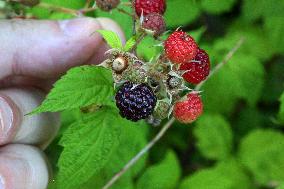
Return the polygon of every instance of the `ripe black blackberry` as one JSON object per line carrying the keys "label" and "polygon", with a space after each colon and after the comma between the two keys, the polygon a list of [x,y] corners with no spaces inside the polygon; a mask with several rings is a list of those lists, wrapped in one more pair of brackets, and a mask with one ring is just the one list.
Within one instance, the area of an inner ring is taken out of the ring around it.
{"label": "ripe black blackberry", "polygon": [[134,85],[136,84],[129,82],[127,82],[123,84],[123,85],[117,92],[115,97],[116,101],[116,104],[120,111],[121,116],[129,120],[136,121],[147,118],[149,116],[153,113],[157,100],[155,95],[151,89],[148,85],[144,84]]}
{"label": "ripe black blackberry", "polygon": [[110,11],[115,8],[120,4],[120,0],[95,0],[96,2],[96,4],[101,10],[109,12]]}

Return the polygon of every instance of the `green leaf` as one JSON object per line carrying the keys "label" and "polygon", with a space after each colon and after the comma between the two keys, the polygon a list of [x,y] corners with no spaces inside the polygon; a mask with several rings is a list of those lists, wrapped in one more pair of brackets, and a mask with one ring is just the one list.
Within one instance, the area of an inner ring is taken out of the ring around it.
{"label": "green leaf", "polygon": [[[148,36],[144,38],[138,46],[137,49],[137,53],[139,57],[142,57],[148,61],[152,59],[154,57],[160,52],[160,48],[155,45],[157,45],[157,41],[153,39],[153,37]],[[161,43],[160,41],[159,43]]]}
{"label": "green leaf", "polygon": [[79,186],[87,181],[104,167],[110,158],[112,154],[117,148],[119,144],[119,139],[121,127],[123,126],[123,119],[119,117],[117,111],[109,107],[99,110],[98,112],[87,115],[81,120],[71,125],[63,135],[60,143],[64,148],[59,160],[58,187],[66,189],[77,189]]}
{"label": "green leaf", "polygon": [[128,51],[135,45],[136,41],[136,36],[134,36],[130,38],[126,43],[124,47],[124,51]]}
{"label": "green leaf", "polygon": [[263,9],[264,7],[262,5],[263,0],[244,0],[242,4],[242,17],[247,21],[253,21],[261,17],[263,13]]}
{"label": "green leaf", "polygon": [[257,21],[257,19],[262,18],[267,18],[276,16],[278,17],[282,17],[284,16],[283,12],[284,6],[284,1],[282,0],[244,0],[244,2],[242,5],[242,16],[245,20],[250,22],[253,21]]}
{"label": "green leaf", "polygon": [[206,30],[206,28],[204,27],[200,27],[199,29],[192,31],[188,32],[189,34],[190,35],[194,38],[196,42],[200,42],[202,36]]}
{"label": "green leaf", "polygon": [[107,30],[97,30],[96,32],[100,33],[106,41],[108,45],[112,48],[121,49],[123,48],[122,45],[121,39],[120,38],[115,32]]}
{"label": "green leaf", "polygon": [[[90,179],[89,180],[88,182],[83,184],[81,187],[77,188],[78,189],[102,189],[102,187],[118,172],[114,173],[113,172],[114,171],[106,172],[106,170],[104,169],[101,171],[96,175]],[[111,189],[135,189],[134,186],[134,182],[133,182],[131,174],[129,172],[125,172],[125,174],[121,177],[112,185]],[[107,166],[105,167],[111,167],[107,162]],[[112,173],[112,176],[111,174]]]}
{"label": "green leaf", "polygon": [[216,165],[215,167],[201,170],[196,172],[193,174],[185,178],[181,184],[182,185],[178,188],[181,189],[252,189],[251,182],[250,184],[249,176],[245,174],[245,173],[241,166],[234,160],[227,160],[229,161],[222,162]]}
{"label": "green leaf", "polygon": [[219,14],[221,13],[230,11],[234,4],[235,4],[236,0],[213,0],[215,1],[209,0],[201,0],[201,6],[203,10],[209,13],[215,14]]}
{"label": "green leaf", "polygon": [[282,133],[272,130],[254,130],[244,138],[241,142],[239,152],[240,159],[241,161],[253,175],[255,179],[259,184],[266,185],[271,182],[275,182],[279,183],[284,181],[284,136]]}
{"label": "green leaf", "polygon": [[[207,91],[203,95],[205,109],[214,112],[218,112],[227,113],[231,111],[238,99],[245,99],[250,106],[255,106],[257,102],[261,96],[264,83],[264,68],[260,61],[255,57],[250,55],[237,52],[221,70],[207,81],[204,86],[204,91]],[[216,58],[220,61],[224,55],[228,52],[227,45],[231,48],[233,47],[225,43],[222,44],[218,42],[214,46],[214,51],[210,54],[210,58],[214,56],[211,55],[214,54],[215,58],[212,62],[216,62]],[[215,96],[222,96],[222,102],[220,105],[220,99]]]}
{"label": "green leaf", "polygon": [[[283,12],[283,16],[270,16],[265,18],[264,23],[264,27],[267,34],[271,42],[272,47],[274,47],[279,54],[280,54],[284,53],[284,38],[283,34],[284,30],[284,14]],[[283,7],[284,9],[284,6]]]}
{"label": "green leaf", "polygon": [[[126,120],[123,126],[123,130],[121,134],[121,138],[119,146],[117,150],[108,163],[108,165],[104,171],[109,178],[104,181],[106,182],[111,179],[111,177],[121,170],[125,165],[127,163],[139,152],[144,148],[148,141],[147,134],[148,129],[149,125],[144,122],[136,123],[131,122]],[[125,179],[126,181],[128,176],[131,182],[140,172],[145,166],[148,155],[144,155],[138,162],[136,162],[134,166],[128,170],[128,175]],[[121,187],[121,183],[118,182],[115,187],[119,189],[127,187]],[[129,180],[127,185],[129,188]]]}
{"label": "green leaf", "polygon": [[54,20],[62,20],[75,18],[75,16],[70,14],[58,12],[56,12],[52,13],[49,17],[49,19]]}
{"label": "green leaf", "polygon": [[256,58],[252,56],[244,55],[239,55],[237,56],[233,56],[231,60],[231,64],[227,65],[230,70],[232,75],[236,75],[234,77],[239,79],[240,84],[239,82],[240,87],[239,90],[238,95],[244,99],[246,99],[250,106],[255,106],[261,95],[264,83],[264,72],[265,74],[264,68],[260,61]]}
{"label": "green leaf", "polygon": [[63,6],[64,7],[76,9],[83,8],[85,4],[85,0],[41,0],[44,2],[49,3],[53,5]]}
{"label": "green leaf", "polygon": [[282,184],[275,189],[284,189],[284,184]]}
{"label": "green leaf", "polygon": [[[94,11],[95,17],[103,17],[110,18],[118,23],[121,28],[123,28],[126,38],[130,38],[133,34],[133,26],[132,28],[133,22],[132,17],[126,14],[121,13],[121,12],[116,9],[115,9],[110,12],[107,12],[99,10]],[[120,8],[130,13],[132,13],[133,10],[131,6],[120,6]],[[129,2],[129,0],[121,0],[122,4],[124,2]]]}
{"label": "green leaf", "polygon": [[[234,78],[234,77],[228,70],[225,65],[225,67],[221,69],[218,73],[211,77],[204,85],[203,90],[207,92],[202,94],[202,98],[204,103],[204,107],[205,111],[216,112],[224,113],[229,112],[231,111],[235,104],[237,100],[238,96],[238,92],[237,88],[231,83],[237,82],[237,84],[239,83],[238,78]],[[216,98],[216,96],[222,96],[222,103],[220,103],[220,99]]]}
{"label": "green leaf", "polygon": [[[59,6],[74,9],[80,9],[84,7],[86,0],[41,0],[41,2],[56,6]],[[31,9],[28,9],[32,14],[38,18],[45,19],[52,17],[52,19],[59,16],[58,13],[62,15],[65,13],[61,13],[44,8],[43,8],[36,6]],[[63,17],[61,15],[59,19],[68,18],[67,14]],[[55,14],[56,16],[53,15]]]}
{"label": "green leaf", "polygon": [[[165,18],[167,26],[175,29],[176,27],[185,26],[197,19],[201,13],[201,12],[196,1],[194,0],[167,0],[167,10],[165,14]],[[177,13],[178,10],[178,15]]]}
{"label": "green leaf", "polygon": [[237,121],[234,121],[234,126],[233,124],[234,132],[234,137],[239,139],[247,135],[251,130],[259,128],[264,127],[266,123],[265,121],[267,121],[271,122],[270,118],[266,115],[262,113],[260,109],[256,107],[252,108],[253,107],[244,107],[240,112],[236,118],[237,118]]}
{"label": "green leaf", "polygon": [[164,159],[164,160],[159,163],[148,168],[141,176],[138,181],[136,189],[170,189],[175,188],[177,184],[181,174],[181,170],[180,169],[178,160],[174,152],[173,151],[169,151],[166,155]]}
{"label": "green leaf", "polygon": [[[238,51],[244,54],[249,54],[254,56],[261,60],[269,60],[272,56],[275,50],[274,48],[271,48],[271,42],[268,38],[266,33],[264,31],[263,33],[263,28],[259,27],[255,27],[251,24],[246,24],[240,21],[236,21],[229,27],[228,31],[228,35],[219,42],[220,44],[223,43],[233,46],[236,40],[240,39],[242,37],[246,38],[244,43]],[[230,50],[231,46],[226,50]]]}
{"label": "green leaf", "polygon": [[[246,40],[250,36],[244,36],[245,38],[244,44],[237,51],[229,61],[221,69],[221,70],[207,81],[204,86],[204,91],[207,91],[203,95],[205,109],[214,112],[229,113],[233,108],[235,104],[239,99],[243,99],[247,101],[250,106],[254,107],[259,100],[262,95],[262,90],[264,85],[264,81],[265,75],[264,67],[258,58],[251,53],[252,51],[247,51],[252,54],[249,54],[242,49],[247,47],[249,40],[252,46],[250,39]],[[240,38],[235,35],[227,35],[224,39],[220,39],[216,40],[213,46],[213,50],[209,48],[209,54],[212,66],[217,62],[221,62],[224,57],[234,46],[238,42]],[[220,105],[220,100],[215,96],[222,96],[222,102]]]}
{"label": "green leaf", "polygon": [[70,70],[59,80],[55,83],[54,87],[40,106],[31,113],[53,112],[82,107],[90,105],[95,103],[102,105],[111,105],[114,92],[113,86],[112,75],[111,71],[106,69],[102,67],[94,66],[80,66],[82,67],[77,67]]}
{"label": "green leaf", "polygon": [[262,101],[267,104],[272,104],[279,100],[279,98],[283,92],[284,88],[284,69],[283,58],[276,58],[267,62],[268,69],[266,69],[266,80],[264,88],[266,89],[269,88],[269,93],[263,92],[262,97]]}
{"label": "green leaf", "polygon": [[[99,172],[91,179],[86,184],[82,185],[82,189],[90,188],[95,189],[100,189],[118,172],[123,168],[125,164],[131,160],[147,143],[148,125],[143,122],[136,123],[125,120],[123,122],[123,128],[121,131],[119,145],[114,153],[113,152],[105,167]],[[132,179],[136,177],[139,172],[144,168],[146,163],[147,156],[148,155],[144,156],[132,167],[114,184],[112,188],[115,189],[115,188],[120,189],[134,188]]]}
{"label": "green leaf", "polygon": [[[119,170],[145,147],[148,142],[148,135],[149,125],[143,121],[141,121],[137,123],[125,120],[124,128],[121,135],[121,139],[119,148],[117,151],[116,156],[112,158],[117,160],[112,162],[114,162],[118,161],[120,163],[114,163],[113,167],[110,169],[115,172]],[[144,167],[145,166],[148,155],[146,154],[131,168],[129,172],[131,173],[133,177],[137,175]]]}
{"label": "green leaf", "polygon": [[227,158],[231,156],[230,155],[232,148],[232,138],[233,138],[231,129],[229,124],[222,116],[218,115],[204,114],[206,115],[201,116],[197,123],[196,127],[194,129],[194,134],[197,139],[197,146],[199,150],[203,155],[204,156],[210,159],[218,160],[222,160]]}
{"label": "green leaf", "polygon": [[280,98],[280,105],[279,116],[279,120],[283,123],[284,123],[284,91]]}

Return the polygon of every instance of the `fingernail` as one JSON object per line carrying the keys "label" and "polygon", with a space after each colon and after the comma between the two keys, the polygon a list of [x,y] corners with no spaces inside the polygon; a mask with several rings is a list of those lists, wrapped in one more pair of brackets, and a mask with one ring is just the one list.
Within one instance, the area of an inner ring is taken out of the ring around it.
{"label": "fingernail", "polygon": [[2,187],[0,184],[0,189],[43,189],[47,188],[49,177],[48,169],[46,161],[46,157],[44,156],[43,152],[38,149],[38,148],[26,145],[16,144],[9,144],[1,148],[0,169],[0,183],[2,175]]}
{"label": "fingernail", "polygon": [[0,145],[6,144],[7,143],[11,141],[16,132],[15,131],[17,128],[16,120],[18,116],[18,109],[17,107],[10,98],[3,95],[0,95]]}

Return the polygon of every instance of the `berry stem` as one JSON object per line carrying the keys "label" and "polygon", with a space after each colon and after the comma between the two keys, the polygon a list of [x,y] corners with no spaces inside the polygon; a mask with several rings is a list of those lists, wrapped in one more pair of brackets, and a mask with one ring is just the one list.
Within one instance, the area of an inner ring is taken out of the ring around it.
{"label": "berry stem", "polygon": [[136,35],[136,20],[134,15],[133,19],[132,28],[132,34],[135,35]]}
{"label": "berry stem", "polygon": [[165,55],[161,54],[160,54],[157,60],[153,63],[149,65],[149,72],[151,73],[153,70],[155,72],[159,66],[164,67],[162,66],[166,66],[166,64],[164,64],[162,60],[164,58],[161,58]]}
{"label": "berry stem", "polygon": [[131,17],[132,18],[135,16],[121,8],[117,8],[118,11]]}
{"label": "berry stem", "polygon": [[80,12],[81,14],[85,14],[89,12],[95,11],[97,8],[96,6],[92,6],[92,7],[82,9],[77,12]]}
{"label": "berry stem", "polygon": [[[10,2],[14,2],[18,3],[25,4],[25,0],[7,0],[5,1],[9,3]],[[35,1],[35,5],[36,4],[37,1]],[[34,5],[30,5],[33,6],[34,6]]]}
{"label": "berry stem", "polygon": [[86,0],[86,2],[84,8],[89,8],[91,4],[92,0]]}
{"label": "berry stem", "polygon": [[43,8],[59,12],[61,12],[69,14],[76,16],[81,16],[86,13],[91,12],[97,9],[97,7],[95,6],[87,8],[85,8],[78,10],[64,7],[60,6],[58,6],[42,2],[37,5],[37,6]]}
{"label": "berry stem", "polygon": [[78,12],[77,10],[63,7],[50,4],[43,2],[40,3],[36,6],[42,8],[43,8],[59,12],[61,12],[74,15],[74,16],[78,16]]}
{"label": "berry stem", "polygon": [[132,3],[130,2],[121,2],[121,5],[124,6],[132,6]]}
{"label": "berry stem", "polygon": [[[109,189],[125,172],[130,168],[146,153],[164,136],[167,131],[172,125],[175,121],[175,118],[172,117],[162,128],[158,133],[142,150],[125,165],[118,173],[114,175],[111,179],[102,189]],[[244,41],[244,40],[243,36],[236,44],[226,55],[222,61],[211,71],[211,73],[208,78],[217,73],[233,56],[239,48],[240,48]],[[205,82],[201,82],[200,84],[195,87],[196,92],[197,91],[202,87]]]}
{"label": "berry stem", "polygon": [[144,32],[141,33],[141,34],[136,41],[136,42],[133,47],[128,51],[131,52],[135,51],[140,42],[144,39],[145,36],[146,38],[147,34]]}

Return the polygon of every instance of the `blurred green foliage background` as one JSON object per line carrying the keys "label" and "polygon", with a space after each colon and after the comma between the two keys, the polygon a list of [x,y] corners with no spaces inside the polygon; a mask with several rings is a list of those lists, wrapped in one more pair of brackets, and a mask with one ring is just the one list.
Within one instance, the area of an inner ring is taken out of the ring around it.
{"label": "blurred green foliage background", "polygon": [[[203,86],[202,96],[206,113],[195,123],[190,125],[175,124],[162,140],[135,166],[111,188],[118,189],[242,189],[263,189],[284,188],[284,166],[284,23],[284,0],[167,0],[167,10],[165,16],[169,32],[179,27],[195,36],[201,47],[208,51],[213,67],[221,61],[225,54],[229,52],[241,37],[245,37],[245,42],[229,62]],[[161,128],[152,128],[142,123],[140,125],[126,124],[124,130],[124,136],[117,152],[113,153],[107,164],[88,182],[81,189],[95,189],[101,187],[155,135]],[[111,14],[99,11],[87,15],[94,17],[109,17],[117,21],[125,31],[127,37],[131,37],[132,27],[132,22],[130,17],[114,10]],[[147,37],[138,48],[138,54],[145,59],[149,59],[161,49],[154,46],[157,42]],[[64,13],[52,12],[41,8],[36,7],[26,10],[38,18],[47,19],[63,19],[73,17]],[[75,9],[83,8],[86,0],[44,0],[44,2]],[[57,143],[59,138],[46,150],[55,170],[58,157],[62,149]],[[78,112],[63,112],[63,127],[79,117]],[[129,12],[130,8],[122,7]]]}

